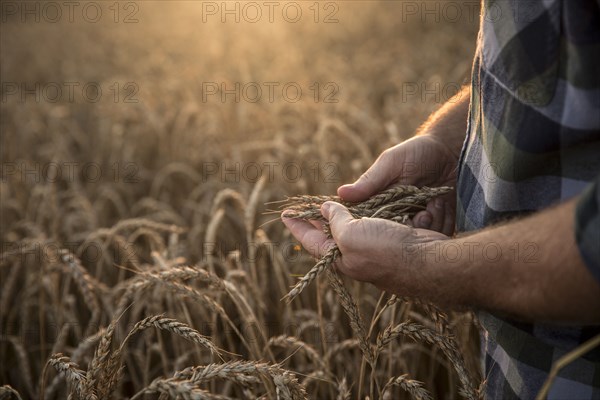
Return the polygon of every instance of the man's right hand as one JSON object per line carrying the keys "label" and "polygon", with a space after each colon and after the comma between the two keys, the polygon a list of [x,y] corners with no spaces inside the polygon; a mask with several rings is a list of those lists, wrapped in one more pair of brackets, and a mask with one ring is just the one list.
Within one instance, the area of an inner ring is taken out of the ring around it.
{"label": "man's right hand", "polygon": [[[456,187],[456,174],[458,162],[458,155],[438,137],[424,134],[410,139],[384,151],[373,164],[355,183],[341,186],[338,190],[338,195],[346,201],[362,201],[396,184],[437,187],[438,186],[449,186]],[[416,228],[430,229],[450,236],[454,233],[455,225],[456,195],[455,190],[444,196],[433,200],[427,205],[427,209],[416,214],[412,222]]]}

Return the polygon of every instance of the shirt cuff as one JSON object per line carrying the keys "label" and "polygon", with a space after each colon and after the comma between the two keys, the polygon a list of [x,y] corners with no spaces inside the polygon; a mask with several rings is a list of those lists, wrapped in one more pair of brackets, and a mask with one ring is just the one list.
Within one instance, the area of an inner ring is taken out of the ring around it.
{"label": "shirt cuff", "polygon": [[576,242],[583,260],[588,267],[593,276],[600,282],[600,183],[600,177],[587,187],[582,194],[578,202],[575,213],[575,228]]}

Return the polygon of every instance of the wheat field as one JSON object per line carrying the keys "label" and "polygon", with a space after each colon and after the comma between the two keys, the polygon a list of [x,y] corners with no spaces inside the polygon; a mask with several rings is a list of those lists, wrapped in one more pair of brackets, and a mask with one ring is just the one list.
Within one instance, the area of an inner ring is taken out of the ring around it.
{"label": "wheat field", "polygon": [[[150,1],[144,2],[84,2],[70,14],[63,8],[61,16],[42,2],[27,2],[33,11],[23,12],[26,2],[3,2],[0,42],[1,107],[0,258],[0,398],[43,399],[220,399],[224,398],[273,399],[441,399],[478,398],[481,381],[478,371],[478,329],[471,313],[446,312],[431,304],[378,292],[374,287],[345,279],[327,265],[327,275],[314,273],[300,290],[285,297],[316,262],[294,239],[272,211],[281,205],[309,212],[340,185],[355,180],[385,148],[410,137],[426,117],[468,80],[477,29],[477,2],[399,1],[297,2],[277,3],[271,16],[263,6],[261,19],[239,2]],[[451,2],[463,15],[444,7]],[[303,17],[290,23],[297,9]],[[387,217],[406,222],[399,214]],[[234,14],[221,13],[226,5]]]}

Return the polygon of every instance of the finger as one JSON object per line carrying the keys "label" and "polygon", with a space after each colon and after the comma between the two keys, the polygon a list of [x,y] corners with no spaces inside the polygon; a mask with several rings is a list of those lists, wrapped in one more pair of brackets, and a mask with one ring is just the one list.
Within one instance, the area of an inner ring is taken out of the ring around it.
{"label": "finger", "polygon": [[445,201],[441,198],[437,198],[427,204],[427,211],[431,214],[432,220],[431,224],[429,229],[434,231],[441,232],[442,228],[444,224],[445,206],[444,205]]}
{"label": "finger", "polygon": [[419,212],[414,216],[412,221],[415,228],[430,229],[432,222],[433,219],[431,214],[427,211],[423,211]]}
{"label": "finger", "polygon": [[322,231],[324,230],[324,222],[323,222],[319,220],[310,220],[309,222],[316,228]]}
{"label": "finger", "polygon": [[347,208],[340,204],[336,202],[325,202],[321,207],[321,213],[329,222],[332,235],[334,238],[339,237],[342,232],[347,228],[349,223],[355,219],[350,213]]}
{"label": "finger", "polygon": [[283,222],[293,235],[311,255],[318,258],[322,257],[330,246],[333,244],[333,240],[329,239],[322,230],[316,228],[308,222],[303,220],[288,218],[283,215],[282,220]]}
{"label": "finger", "polygon": [[383,190],[390,184],[394,177],[392,176],[393,166],[393,158],[390,154],[384,152],[379,157],[371,166],[368,170],[361,175],[356,182],[339,187],[337,192],[340,197],[347,201],[355,202],[362,201]]}
{"label": "finger", "polygon": [[455,229],[455,211],[453,207],[447,202],[445,204],[445,214],[443,227],[441,232],[445,235],[450,236],[454,233]]}

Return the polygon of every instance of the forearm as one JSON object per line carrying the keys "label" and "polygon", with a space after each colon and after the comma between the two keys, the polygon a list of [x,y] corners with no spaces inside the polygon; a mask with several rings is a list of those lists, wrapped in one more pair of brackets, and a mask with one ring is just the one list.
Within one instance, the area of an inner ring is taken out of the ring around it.
{"label": "forearm", "polygon": [[458,159],[462,145],[464,141],[467,129],[470,98],[470,86],[465,86],[453,97],[444,104],[440,109],[433,113],[423,125],[418,130],[417,135],[429,135],[441,140],[450,150],[457,159]]}
{"label": "forearm", "polygon": [[558,322],[600,323],[600,285],[589,271],[582,260],[575,242],[574,227],[575,200],[561,205],[526,218],[483,230],[474,234],[450,240],[431,242],[420,249],[419,266],[423,272],[421,276],[429,281],[430,298],[456,306],[463,306],[488,310],[527,320],[542,320]]}

